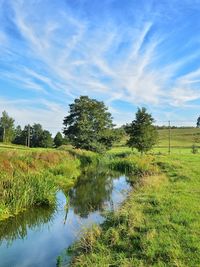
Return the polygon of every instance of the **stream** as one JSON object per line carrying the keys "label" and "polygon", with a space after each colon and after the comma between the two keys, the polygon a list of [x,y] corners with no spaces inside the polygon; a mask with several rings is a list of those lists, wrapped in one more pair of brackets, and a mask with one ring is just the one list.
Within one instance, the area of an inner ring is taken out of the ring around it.
{"label": "stream", "polygon": [[[131,188],[131,186],[126,176],[107,172],[97,172],[90,172],[80,176],[75,186],[66,193],[59,191],[57,194],[57,202],[55,208],[43,207],[35,207],[23,212],[16,216],[0,223],[0,267],[55,267],[58,255],[66,254],[66,249],[81,237],[84,230],[91,227],[93,223],[100,224],[105,220],[103,212],[109,210],[115,210],[123,202]],[[70,260],[69,256],[65,256],[65,265]]]}

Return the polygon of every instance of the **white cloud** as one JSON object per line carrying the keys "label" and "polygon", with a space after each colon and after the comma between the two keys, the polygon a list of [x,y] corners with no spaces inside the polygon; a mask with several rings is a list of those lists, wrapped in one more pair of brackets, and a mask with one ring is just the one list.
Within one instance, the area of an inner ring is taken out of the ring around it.
{"label": "white cloud", "polygon": [[[61,105],[57,104],[58,103],[48,101],[44,99],[38,99],[28,100],[24,99],[18,100],[8,100],[0,97],[0,103],[1,111],[6,110],[9,114],[9,115],[15,119],[15,123],[16,125],[20,124],[22,127],[28,124],[38,123],[42,124],[43,127],[48,130],[55,135],[57,131],[62,131],[62,121],[67,112],[67,109]],[[38,107],[38,103],[41,105]]]}
{"label": "white cloud", "polygon": [[[66,103],[81,94],[100,97],[111,107],[114,100],[122,100],[137,105],[144,104],[156,106],[161,105],[171,106],[185,105],[200,98],[200,91],[197,86],[200,80],[200,69],[181,76],[177,75],[178,71],[189,62],[199,56],[193,52],[184,59],[177,59],[172,62],[164,63],[166,51],[160,49],[160,45],[170,36],[155,30],[156,19],[152,17],[145,18],[144,13],[140,18],[137,12],[138,22],[130,24],[127,28],[110,19],[103,21],[96,27],[88,20],[82,17],[75,16],[69,9],[58,9],[52,15],[47,9],[41,17],[40,6],[43,2],[31,0],[29,5],[23,0],[15,1],[8,1],[14,14],[12,20],[21,38],[15,44],[6,32],[0,31],[0,39],[4,44],[4,59],[11,69],[2,72],[1,77],[18,83],[28,90],[34,90],[42,95],[38,102],[46,107],[42,115],[42,110],[35,108],[37,114],[33,115],[34,107],[27,113],[32,121],[37,118],[44,123],[50,115],[58,119],[56,112],[63,117],[63,110],[59,104],[48,102],[48,96],[52,99],[54,95],[63,102],[66,96]],[[24,109],[17,110],[9,104],[8,108],[14,113],[14,109],[18,117],[23,116]],[[159,60],[160,64],[155,63]],[[59,123],[54,121],[55,125]]]}

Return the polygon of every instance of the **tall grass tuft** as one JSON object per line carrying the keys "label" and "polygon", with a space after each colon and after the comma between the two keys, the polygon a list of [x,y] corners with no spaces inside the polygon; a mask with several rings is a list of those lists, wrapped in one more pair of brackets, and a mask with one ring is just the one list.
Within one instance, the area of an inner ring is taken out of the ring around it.
{"label": "tall grass tuft", "polygon": [[140,176],[151,175],[157,173],[158,173],[158,168],[156,164],[154,162],[154,157],[150,156],[151,155],[140,157],[133,155],[131,155],[126,157],[121,158],[117,157],[112,160],[108,163],[110,168],[116,171],[118,171],[128,174]]}
{"label": "tall grass tuft", "polygon": [[55,194],[57,190],[72,186],[75,180],[81,172],[79,170],[80,164],[79,160],[74,159],[69,153],[65,152],[50,151],[38,152],[40,151],[30,152],[4,151],[0,153],[0,220],[13,215],[33,205],[51,205],[55,203]]}

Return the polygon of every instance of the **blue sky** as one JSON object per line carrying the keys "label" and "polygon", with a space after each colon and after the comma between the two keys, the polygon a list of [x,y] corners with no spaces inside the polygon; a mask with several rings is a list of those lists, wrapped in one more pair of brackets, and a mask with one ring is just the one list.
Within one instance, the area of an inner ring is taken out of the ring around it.
{"label": "blue sky", "polygon": [[0,111],[7,110],[15,119],[17,124],[23,125],[28,123],[39,122],[54,133],[62,128],[63,117],[67,115],[69,103],[81,95],[88,95],[93,98],[104,101],[113,115],[115,124],[120,125],[132,120],[137,107],[144,106],[151,112],[159,124],[170,119],[178,124],[192,125],[200,113],[200,0],[140,0],[55,0],[0,0]]}

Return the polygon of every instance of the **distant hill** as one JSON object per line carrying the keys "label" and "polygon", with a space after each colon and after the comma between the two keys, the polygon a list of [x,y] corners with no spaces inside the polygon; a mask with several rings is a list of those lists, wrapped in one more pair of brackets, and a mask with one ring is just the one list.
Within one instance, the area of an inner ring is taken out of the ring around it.
{"label": "distant hill", "polygon": [[[200,146],[200,128],[195,128],[187,127],[189,128],[184,127],[186,128],[178,128],[172,129],[170,130],[171,136],[171,146],[181,146],[179,147],[185,146],[183,147],[191,146],[195,143]],[[160,129],[158,130],[159,136],[159,146],[168,146],[169,140],[169,130],[167,129]]]}
{"label": "distant hill", "polygon": [[[173,127],[170,129],[171,139],[171,146],[174,147],[191,147],[194,143],[199,146],[200,146],[200,128],[188,127]],[[159,135],[159,141],[157,145],[157,147],[168,147],[169,141],[169,130],[166,126],[166,128],[162,127],[159,127],[158,131]],[[116,146],[125,146],[128,137],[126,136],[124,136],[121,141],[116,144]]]}

